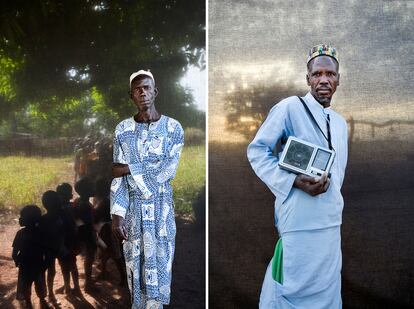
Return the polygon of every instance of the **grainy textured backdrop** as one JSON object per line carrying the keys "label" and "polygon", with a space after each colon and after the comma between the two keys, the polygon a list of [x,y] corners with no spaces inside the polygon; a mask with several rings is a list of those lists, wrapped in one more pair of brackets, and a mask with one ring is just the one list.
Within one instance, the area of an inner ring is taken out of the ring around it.
{"label": "grainy textured backdrop", "polygon": [[342,294],[345,308],[406,308],[414,306],[414,206],[414,101],[413,97],[414,53],[414,1],[209,1],[209,178],[209,292],[210,308],[256,308],[266,266],[271,257],[277,237],[273,224],[273,197],[269,191],[252,172],[245,155],[247,145],[272,105],[285,96],[306,93],[306,55],[309,48],[319,43],[329,43],[337,47],[340,57],[341,84],[334,97],[333,108],[341,113],[349,123],[350,149],[347,173],[343,190],[345,201],[342,230],[343,266],[343,285]]}

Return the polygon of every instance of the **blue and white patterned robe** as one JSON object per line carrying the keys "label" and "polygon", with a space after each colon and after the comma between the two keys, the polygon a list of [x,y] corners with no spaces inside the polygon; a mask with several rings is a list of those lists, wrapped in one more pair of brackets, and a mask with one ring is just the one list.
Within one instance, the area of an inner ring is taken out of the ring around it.
{"label": "blue and white patterned robe", "polygon": [[170,182],[175,175],[184,141],[184,132],[179,122],[166,116],[162,116],[159,120],[149,124],[136,122],[132,117],[119,123],[115,130],[113,159],[115,163],[128,164],[131,174],[113,179],[111,186],[111,213],[125,218],[125,225],[127,233],[127,239],[123,246],[129,287],[132,299],[132,308],[145,308],[147,301],[152,300],[168,305],[170,298],[171,272],[175,246],[175,238],[176,230],[174,214],[173,194]]}

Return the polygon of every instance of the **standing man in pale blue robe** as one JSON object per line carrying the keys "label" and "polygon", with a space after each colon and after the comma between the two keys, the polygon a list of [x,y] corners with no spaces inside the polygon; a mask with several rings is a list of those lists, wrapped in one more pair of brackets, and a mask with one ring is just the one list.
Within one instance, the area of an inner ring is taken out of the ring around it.
{"label": "standing man in pale blue robe", "polygon": [[[274,261],[281,266],[283,282],[277,282],[272,274],[273,258],[270,262],[266,272],[262,288],[259,307],[264,309],[281,308],[312,309],[335,309],[342,308],[341,289],[341,272],[342,262],[340,228],[342,220],[343,200],[341,193],[347,159],[347,125],[344,119],[331,108],[331,100],[339,83],[339,66],[337,52],[332,46],[320,45],[311,49],[308,58],[308,72],[306,77],[310,92],[302,98],[316,120],[317,124],[311,119],[298,97],[289,97],[276,104],[272,109],[249,146],[247,152],[249,161],[256,174],[268,187],[276,197],[275,206],[275,222],[282,244],[282,261]],[[325,175],[315,178],[304,175],[298,175],[280,168],[278,164],[281,153],[274,155],[273,151],[277,144],[293,136],[328,149],[327,136],[330,136],[332,148],[336,153],[329,178]]]}
{"label": "standing man in pale blue robe", "polygon": [[152,72],[141,70],[130,75],[130,96],[139,111],[135,116],[124,120],[116,126],[114,139],[113,170],[114,178],[111,185],[111,203],[112,229],[116,237],[123,242],[123,248],[126,266],[128,284],[131,294],[132,308],[147,309],[158,309],[169,303],[170,299],[172,268],[175,246],[175,238],[176,230],[174,212],[173,194],[170,182],[175,175],[184,141],[183,129],[178,121],[159,113],[155,108],[154,102],[158,92]]}

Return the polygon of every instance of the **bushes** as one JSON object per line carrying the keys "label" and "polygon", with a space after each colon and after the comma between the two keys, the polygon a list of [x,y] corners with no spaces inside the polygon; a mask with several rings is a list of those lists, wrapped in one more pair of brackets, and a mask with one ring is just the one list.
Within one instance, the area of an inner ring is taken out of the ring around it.
{"label": "bushes", "polygon": [[205,143],[205,131],[202,130],[198,128],[185,128],[185,145],[189,146],[194,145],[204,145]]}

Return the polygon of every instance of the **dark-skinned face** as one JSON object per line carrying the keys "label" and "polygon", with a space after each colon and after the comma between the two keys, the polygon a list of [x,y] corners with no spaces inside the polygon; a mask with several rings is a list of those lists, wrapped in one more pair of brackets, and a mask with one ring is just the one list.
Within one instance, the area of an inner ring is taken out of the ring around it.
{"label": "dark-skinned face", "polygon": [[155,99],[158,93],[158,91],[154,84],[153,80],[151,78],[144,75],[145,76],[139,76],[132,81],[131,88],[131,93],[130,91],[131,98],[140,112],[144,112],[153,107]]}
{"label": "dark-skinned face", "polygon": [[311,88],[311,93],[316,100],[325,107],[329,107],[332,97],[335,92],[337,87],[339,84],[339,76],[338,67],[336,61],[332,58],[328,56],[319,56],[312,60],[310,64],[306,78],[307,78],[307,83]]}

